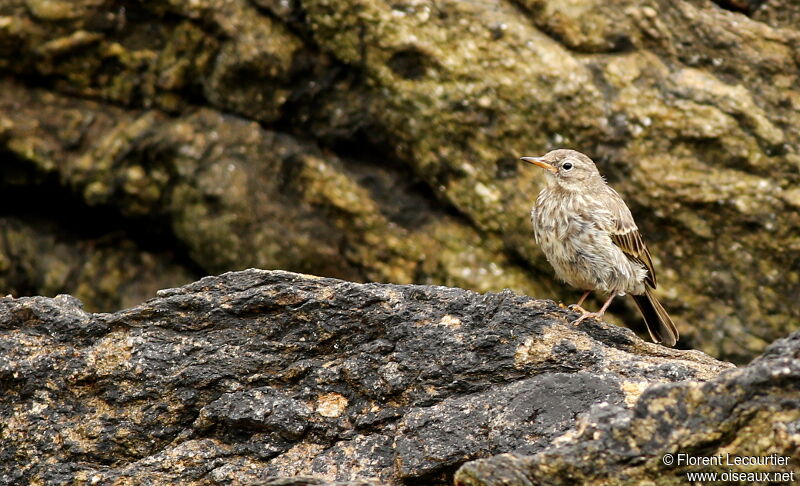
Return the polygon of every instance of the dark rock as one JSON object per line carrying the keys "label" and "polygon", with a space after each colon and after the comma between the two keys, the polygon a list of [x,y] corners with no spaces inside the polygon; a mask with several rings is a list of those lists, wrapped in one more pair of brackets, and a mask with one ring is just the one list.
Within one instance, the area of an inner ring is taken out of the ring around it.
{"label": "dark rock", "polygon": [[[666,483],[687,481],[687,473],[699,471],[722,474],[732,471],[751,474],[748,483],[782,483],[800,476],[800,331],[769,346],[763,355],[746,367],[728,371],[704,383],[690,381],[655,385],[647,389],[632,409],[606,404],[594,405],[588,413],[581,416],[573,432],[558,439],[558,445],[533,455],[505,454],[464,464],[456,475],[456,484],[462,486],[528,484],[545,485],[639,483],[658,481]],[[736,465],[737,458],[767,458],[773,455],[784,462],[766,466]],[[715,458],[719,463],[708,465],[687,464],[689,458]],[[756,473],[778,474],[779,476],[755,476]]]}
{"label": "dark rock", "polygon": [[[88,314],[74,297],[0,298],[0,483],[9,484],[131,481],[140,484],[205,484],[209,481],[239,484],[401,483],[445,484],[463,462],[505,452],[541,454],[608,410],[648,415],[642,393],[651,400],[685,389],[695,389],[731,366],[694,351],[673,350],[638,340],[629,329],[588,320],[577,327],[568,323],[576,315],[548,301],[539,301],[507,292],[482,294],[448,287],[361,284],[278,271],[251,270],[206,278],[181,288],[165,290],[140,306],[110,314]],[[763,359],[764,374],[787,352],[777,348]],[[653,451],[665,438],[654,434]]]}
{"label": "dark rock", "polygon": [[612,373],[607,376],[581,372],[570,374],[556,372],[527,378],[508,385],[495,387],[486,392],[446,399],[434,406],[410,410],[400,423],[395,443],[400,476],[415,477],[439,467],[456,465],[468,458],[503,452],[533,453],[546,447],[555,437],[571,427],[579,414],[586,411],[587,404],[604,402],[622,403],[625,397],[619,380]]}

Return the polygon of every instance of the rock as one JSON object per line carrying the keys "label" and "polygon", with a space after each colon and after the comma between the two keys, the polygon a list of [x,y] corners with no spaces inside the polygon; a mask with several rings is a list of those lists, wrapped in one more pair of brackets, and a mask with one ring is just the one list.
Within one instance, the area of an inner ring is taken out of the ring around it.
{"label": "rock", "polygon": [[[176,270],[194,276],[245,266],[275,267],[357,280],[441,282],[485,291],[497,286],[521,288],[534,295],[542,285],[528,280],[529,276],[499,247],[433,204],[396,170],[370,166],[346,167],[342,160],[292,136],[262,129],[256,124],[212,110],[200,110],[185,118],[171,119],[155,112],[129,113],[117,108],[26,89],[8,82],[0,92],[0,106],[10,110],[8,144],[36,150],[15,178],[7,180],[9,205],[26,196],[40,201],[27,212],[45,221],[56,216],[47,198],[62,198],[63,221],[84,213],[94,222],[88,231],[112,241],[134,240],[109,246],[106,259],[129,260],[131,251],[146,253],[144,248],[157,247],[168,260],[182,262],[180,268],[161,275],[160,286],[179,285],[191,280]],[[48,247],[54,229],[30,225],[26,252],[0,244],[0,260],[18,261],[24,270],[13,272],[0,266],[0,279],[14,295],[73,292],[93,310],[112,310],[142,298],[125,279],[103,278],[103,286],[75,285],[66,277],[58,279],[60,285],[43,285],[50,271],[31,247]],[[62,231],[72,233],[64,239],[63,267],[79,266],[78,256],[99,237],[81,239],[69,224],[61,223]],[[144,271],[138,277],[138,286],[154,291],[158,288]],[[101,140],[100,144],[81,143],[77,154],[67,148],[83,140]],[[79,193],[79,198],[59,187],[61,181]],[[49,158],[51,153],[64,153],[57,163]],[[42,183],[38,171],[50,174]],[[132,236],[119,238],[124,229]],[[85,220],[71,226],[86,227]],[[5,232],[14,235],[13,224]]]}
{"label": "rock", "polygon": [[[688,479],[687,473],[700,472],[723,474],[739,473],[742,481],[761,484],[795,480],[800,474],[800,396],[797,387],[800,372],[800,331],[777,341],[747,367],[727,371],[706,382],[689,381],[655,385],[647,389],[631,409],[605,404],[596,405],[580,419],[574,430],[557,439],[557,445],[534,455],[506,454],[467,463],[457,472],[455,484],[461,486],[527,484],[555,485],[580,483],[603,484],[632,484],[682,482]],[[690,461],[704,458],[718,462],[705,465]]]}
{"label": "rock", "polygon": [[[158,289],[177,283],[188,283],[196,277],[182,262],[182,258],[166,242],[136,241],[120,226],[98,224],[104,212],[87,212],[94,217],[89,221],[55,224],[48,218],[27,217],[23,219],[11,217],[0,217],[0,288],[15,295],[39,293],[54,295],[74,290],[89,310],[111,306],[118,308],[132,307],[154,294]],[[60,213],[67,222],[74,207],[65,203],[63,207],[46,209],[51,214]],[[19,197],[25,197],[20,193],[15,193]]]}
{"label": "rock", "polygon": [[[612,451],[657,453],[678,437],[712,440],[717,429],[729,434],[734,424],[718,424],[732,409],[770,424],[770,414],[756,412],[761,404],[793,404],[789,390],[795,366],[786,359],[800,340],[779,343],[751,367],[719,374],[733,367],[696,351],[675,350],[642,341],[626,328],[593,321],[570,325],[576,314],[549,302],[505,292],[481,294],[451,287],[363,284],[278,271],[250,270],[205,278],[183,287],[160,291],[157,297],[132,308],[109,314],[87,313],[75,297],[0,298],[0,484],[80,482],[170,484],[205,484],[209,481],[239,484],[450,484],[453,472],[469,460],[515,452],[520,459],[558,453],[554,444],[599,430],[598,417],[627,414],[650,426],[626,432],[635,439],[659,431],[650,445],[616,445]],[[680,432],[659,425],[693,413],[698,417]],[[726,405],[723,411],[686,410],[703,393],[707,404]],[[605,445],[613,439],[599,436],[595,440]],[[781,434],[796,434],[788,423]],[[760,396],[748,395],[758,383]],[[782,418],[797,412],[786,408]]]}
{"label": "rock", "polygon": [[[134,242],[156,241],[181,256],[185,272],[195,276],[249,267],[278,268],[362,281],[451,285],[492,292],[508,287],[520,293],[573,301],[576,294],[557,283],[531,236],[528,209],[542,183],[541,173],[521,167],[516,158],[568,146],[589,153],[629,204],[656,260],[661,296],[680,328],[684,346],[743,363],[795,329],[800,312],[794,302],[800,284],[797,191],[800,186],[800,93],[797,88],[798,7],[788,0],[613,0],[421,1],[337,0],[224,0],[114,2],[7,0],[0,7],[0,149],[5,157],[0,194],[10,186],[34,192],[47,180],[48,207],[60,207],[71,198],[78,203],[72,220],[85,221],[102,206],[107,227],[122,226]],[[111,311],[128,298],[90,299],[99,292],[74,284],[62,290],[85,298],[90,309]],[[36,272],[8,291],[19,295],[54,294]],[[10,217],[23,218],[27,205],[8,195],[0,201]],[[640,321],[629,302],[611,309],[632,326]],[[69,231],[69,223],[43,209],[35,214]],[[118,279],[114,294],[127,293],[126,279]],[[186,283],[175,271],[171,285]],[[145,274],[139,287],[153,287]]]}

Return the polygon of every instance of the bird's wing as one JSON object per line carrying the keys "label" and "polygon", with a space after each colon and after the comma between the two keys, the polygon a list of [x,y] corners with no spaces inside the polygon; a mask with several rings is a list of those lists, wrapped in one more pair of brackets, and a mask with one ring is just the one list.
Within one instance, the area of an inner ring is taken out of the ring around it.
{"label": "bird's wing", "polygon": [[643,265],[648,271],[646,281],[651,288],[656,288],[656,277],[650,254],[634,221],[629,209],[616,191],[612,188],[606,186],[609,190],[606,207],[611,213],[611,223],[607,229],[613,243],[617,245],[630,259]]}

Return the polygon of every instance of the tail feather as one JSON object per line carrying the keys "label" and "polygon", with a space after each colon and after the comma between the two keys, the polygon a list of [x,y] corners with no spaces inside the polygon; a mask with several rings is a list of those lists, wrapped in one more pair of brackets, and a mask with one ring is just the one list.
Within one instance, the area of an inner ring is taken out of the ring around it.
{"label": "tail feather", "polygon": [[645,293],[641,295],[632,295],[643,317],[652,340],[657,343],[661,343],[666,346],[674,346],[679,338],[679,334],[677,328],[664,308],[653,294],[651,289],[647,288]]}

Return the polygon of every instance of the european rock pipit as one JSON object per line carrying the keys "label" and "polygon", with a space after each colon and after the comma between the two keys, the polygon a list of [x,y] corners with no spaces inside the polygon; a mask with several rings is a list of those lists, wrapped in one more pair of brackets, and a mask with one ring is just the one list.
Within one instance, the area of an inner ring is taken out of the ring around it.
{"label": "european rock pipit", "polygon": [[[631,294],[640,310],[653,342],[674,346],[679,337],[678,331],[668,314],[653,294],[656,284],[656,278],[650,254],[643,241],[629,209],[618,193],[607,184],[590,158],[578,151],[561,149],[552,151],[541,157],[521,157],[526,161],[547,170],[547,185],[539,194],[531,212],[531,217],[536,240],[558,277],[572,286],[586,291],[575,306],[583,313],[576,324],[590,317],[600,319],[616,295]],[[580,307],[591,291],[597,291],[609,296],[598,312],[588,312]]]}

